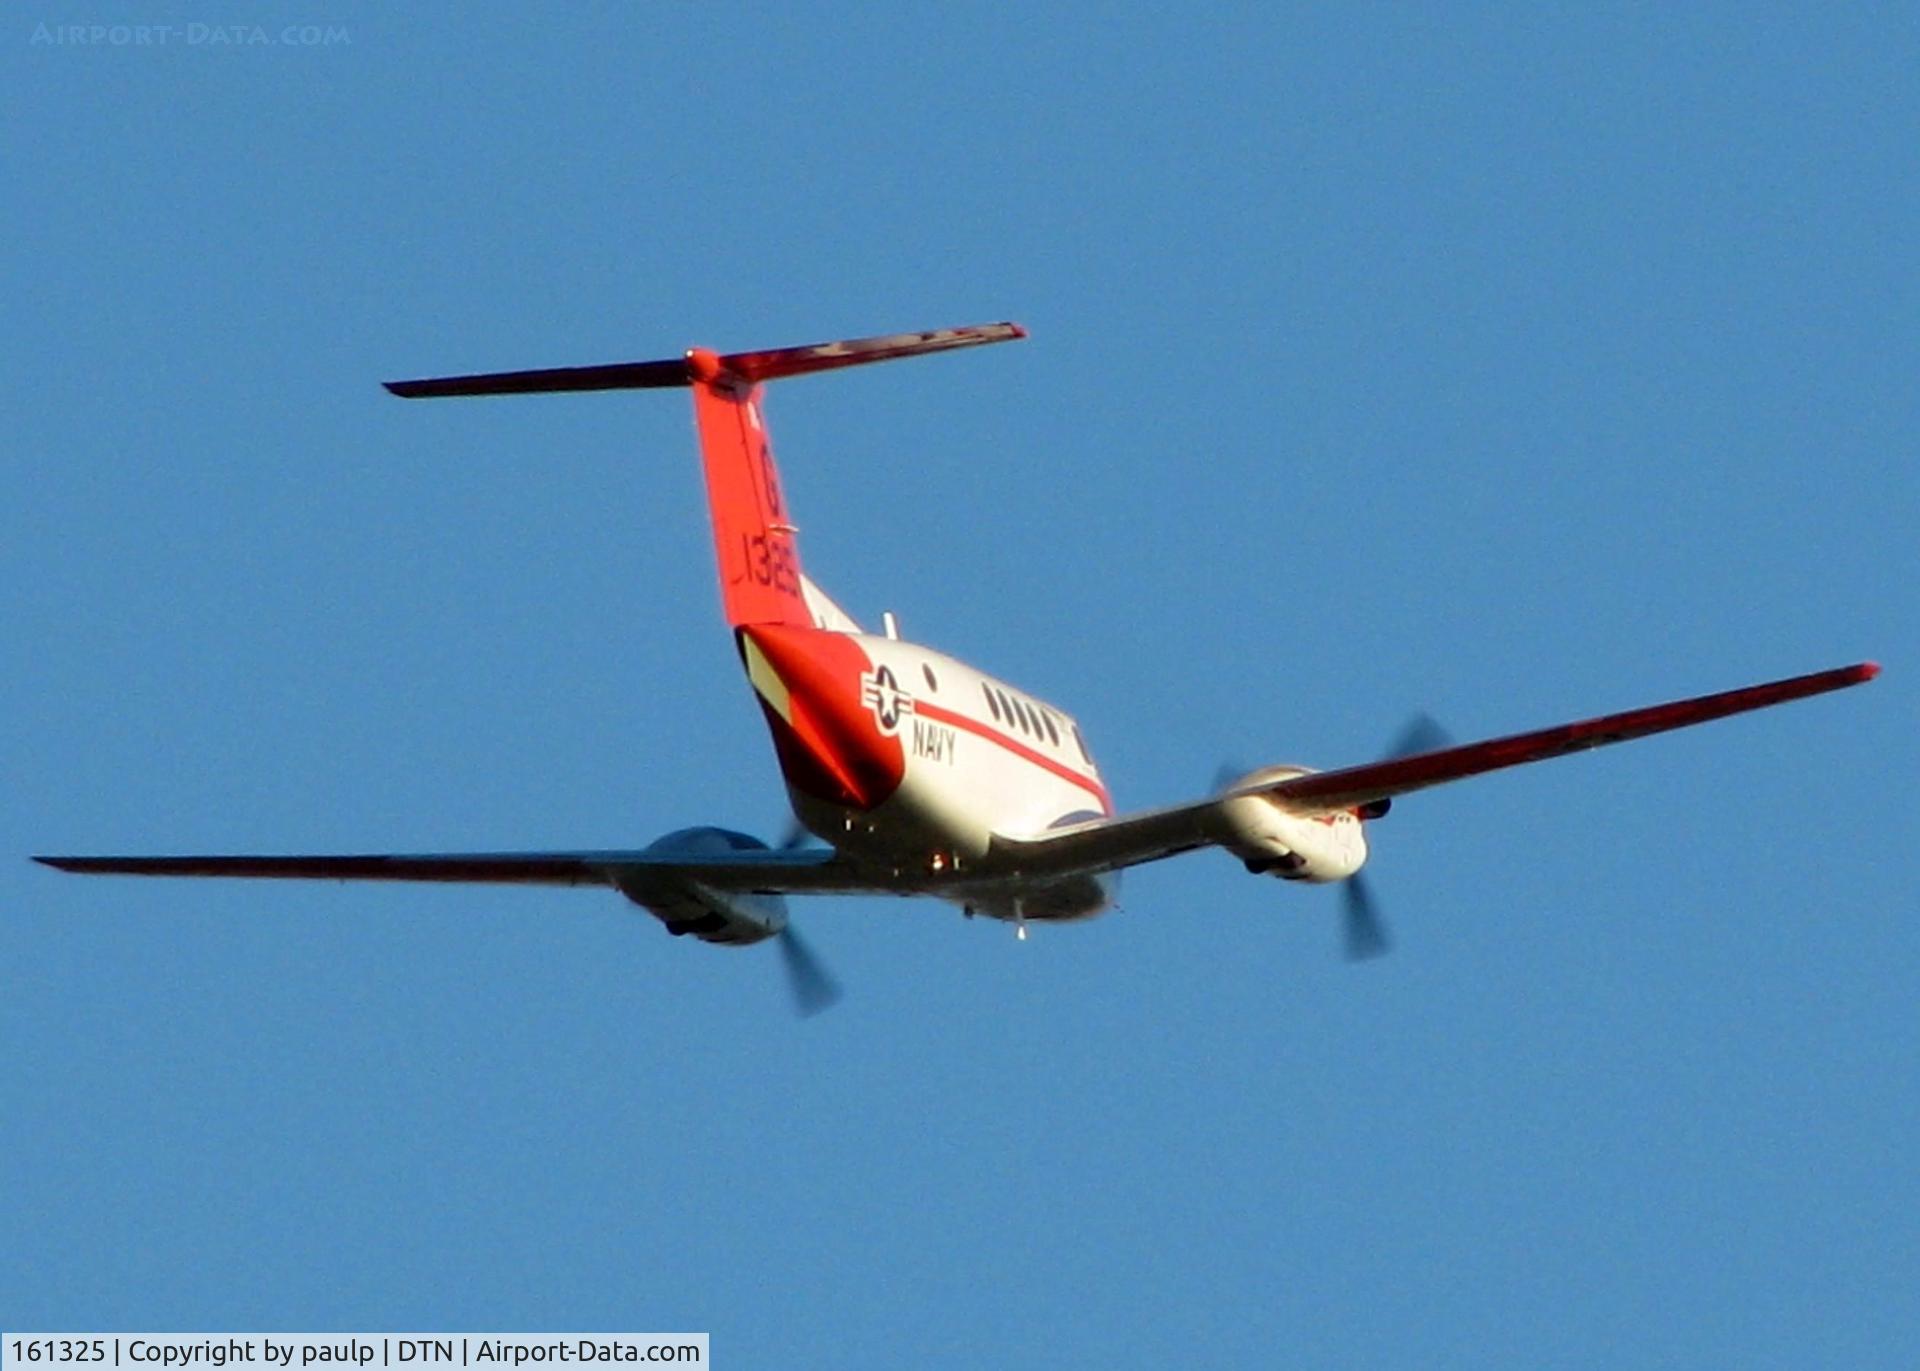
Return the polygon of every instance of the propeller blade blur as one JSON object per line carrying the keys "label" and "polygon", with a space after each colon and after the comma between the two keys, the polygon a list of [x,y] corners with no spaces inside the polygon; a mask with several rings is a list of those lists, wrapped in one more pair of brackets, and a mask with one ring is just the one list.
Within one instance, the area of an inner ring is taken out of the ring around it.
{"label": "propeller blade blur", "polygon": [[1454,739],[1449,731],[1426,713],[1417,713],[1409,720],[1383,755],[1382,760],[1391,760],[1438,750],[1451,745]]}
{"label": "propeller blade blur", "polygon": [[809,1017],[833,1006],[842,996],[842,989],[791,924],[777,936],[796,1011],[803,1017]]}
{"label": "propeller blade blur", "polygon": [[[1342,883],[1344,953],[1349,961],[1370,960],[1384,955],[1391,949],[1391,940],[1365,874],[1357,873]],[[1430,715],[1416,712],[1396,735],[1383,755],[1382,760],[1392,760],[1442,749],[1452,744],[1452,735]],[[1385,801],[1370,813],[1374,818],[1385,812]]]}
{"label": "propeller blade blur", "polygon": [[1357,873],[1342,883],[1343,923],[1346,956],[1349,961],[1367,960],[1384,955],[1391,947],[1390,939],[1363,873]]}

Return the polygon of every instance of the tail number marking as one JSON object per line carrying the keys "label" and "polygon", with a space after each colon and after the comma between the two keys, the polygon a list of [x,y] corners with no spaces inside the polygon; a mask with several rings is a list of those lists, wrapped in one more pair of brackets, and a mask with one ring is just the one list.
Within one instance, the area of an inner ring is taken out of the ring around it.
{"label": "tail number marking", "polygon": [[747,580],[794,595],[801,593],[792,544],[788,538],[773,538],[765,533],[750,534],[741,532],[741,570],[731,579],[734,584]]}
{"label": "tail number marking", "polygon": [[760,436],[753,446],[756,462],[759,469],[762,492],[769,521],[779,522],[785,519],[785,508],[775,469],[761,423],[757,405],[750,411],[756,430],[760,430]]}

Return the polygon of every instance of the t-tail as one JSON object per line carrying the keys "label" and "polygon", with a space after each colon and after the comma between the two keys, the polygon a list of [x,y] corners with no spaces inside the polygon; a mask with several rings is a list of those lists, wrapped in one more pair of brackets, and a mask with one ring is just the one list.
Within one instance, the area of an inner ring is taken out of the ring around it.
{"label": "t-tail", "polygon": [[794,524],[783,494],[762,409],[761,394],[764,382],[819,371],[1026,337],[1019,324],[999,323],[760,351],[722,354],[696,346],[681,358],[580,367],[457,376],[385,383],[392,393],[407,398],[564,392],[640,388],[689,387],[693,390],[724,610],[731,626],[778,625],[847,629],[852,623],[803,576]]}

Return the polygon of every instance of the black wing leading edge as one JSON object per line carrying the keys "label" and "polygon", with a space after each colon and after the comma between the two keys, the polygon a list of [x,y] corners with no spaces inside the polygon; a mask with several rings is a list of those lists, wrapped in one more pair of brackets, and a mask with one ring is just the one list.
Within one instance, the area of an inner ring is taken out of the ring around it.
{"label": "black wing leading edge", "polygon": [[830,848],[787,851],[749,849],[682,857],[627,851],[602,851],[454,854],[95,856],[37,856],[35,861],[66,872],[155,876],[260,878],[619,887],[622,876],[642,871],[682,877],[718,890],[758,893],[878,893],[890,888],[861,876]]}

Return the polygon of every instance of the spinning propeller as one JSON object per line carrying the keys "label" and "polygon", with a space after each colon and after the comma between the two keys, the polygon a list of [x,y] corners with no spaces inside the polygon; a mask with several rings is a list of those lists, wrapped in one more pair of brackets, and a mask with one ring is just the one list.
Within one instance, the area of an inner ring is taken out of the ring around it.
{"label": "spinning propeller", "polygon": [[[1363,868],[1341,883],[1343,928],[1345,955],[1349,961],[1368,960],[1390,951],[1391,942]],[[1451,735],[1427,714],[1419,713],[1412,717],[1393,740],[1380,759],[1386,761],[1436,750],[1451,745]],[[1381,801],[1369,811],[1368,818],[1386,813],[1386,801]]]}
{"label": "spinning propeller", "polygon": [[[789,921],[777,936],[783,964],[796,1012],[803,1017],[809,1017],[832,1007],[842,997],[843,989]],[[778,850],[791,851],[807,846],[811,836],[796,818],[791,820]]]}
{"label": "spinning propeller", "polygon": [[[1364,869],[1341,882],[1343,940],[1345,957],[1352,962],[1379,957],[1391,949],[1391,941]],[[1442,749],[1453,741],[1447,730],[1424,712],[1413,715],[1381,755],[1382,762]],[[1224,790],[1245,774],[1244,768],[1221,766],[1215,777],[1215,790]],[[1363,817],[1376,818],[1386,813],[1390,803],[1382,799],[1365,809]]]}

